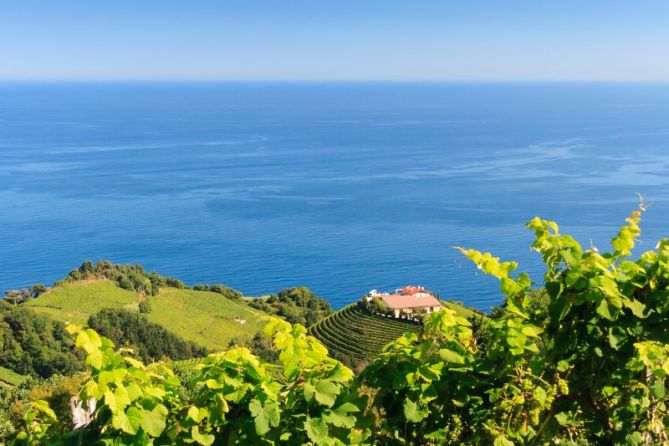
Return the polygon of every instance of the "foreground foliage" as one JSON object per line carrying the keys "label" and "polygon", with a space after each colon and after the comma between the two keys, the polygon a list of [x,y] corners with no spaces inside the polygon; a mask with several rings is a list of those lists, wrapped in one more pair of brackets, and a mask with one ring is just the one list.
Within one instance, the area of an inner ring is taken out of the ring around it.
{"label": "foreground foliage", "polygon": [[82,399],[96,398],[99,402],[94,424],[79,432],[70,432],[62,416],[58,417],[45,402],[35,402],[26,415],[24,428],[13,444],[104,444],[137,445],[197,444],[204,445],[243,444],[408,444],[525,445],[548,444],[614,444],[645,445],[668,444],[667,381],[669,366],[669,240],[660,241],[655,250],[644,253],[636,261],[628,260],[639,231],[640,211],[634,211],[612,242],[613,252],[599,253],[595,248],[583,249],[572,237],[560,234],[556,223],[536,218],[526,225],[535,233],[534,247],[548,267],[539,292],[527,274],[512,275],[517,265],[474,250],[460,249],[479,269],[499,279],[506,300],[502,309],[476,329],[484,339],[476,339],[469,321],[447,308],[428,317],[420,333],[409,333],[384,348],[384,352],[357,378],[344,365],[328,357],[326,349],[302,327],[273,319],[265,330],[280,353],[280,376],[268,373],[268,366],[243,347],[208,356],[192,376],[191,392],[185,394],[172,370],[163,364],[144,365],[125,351],[115,351],[113,343],[89,329],[74,329],[78,346],[86,351],[92,378],[83,386]]}

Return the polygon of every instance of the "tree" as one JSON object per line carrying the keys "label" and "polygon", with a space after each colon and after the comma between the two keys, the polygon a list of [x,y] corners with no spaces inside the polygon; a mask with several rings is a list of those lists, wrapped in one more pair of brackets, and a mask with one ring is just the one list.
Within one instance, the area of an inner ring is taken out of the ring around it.
{"label": "tree", "polygon": [[42,284],[34,284],[29,288],[32,298],[36,298],[45,293],[48,289]]}

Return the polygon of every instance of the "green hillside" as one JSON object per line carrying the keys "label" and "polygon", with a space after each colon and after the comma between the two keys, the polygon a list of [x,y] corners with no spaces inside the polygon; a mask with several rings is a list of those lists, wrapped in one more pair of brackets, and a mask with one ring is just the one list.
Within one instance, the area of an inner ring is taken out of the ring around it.
{"label": "green hillside", "polygon": [[[309,332],[327,346],[331,356],[336,358],[353,367],[370,362],[379,353],[386,344],[398,338],[407,332],[418,332],[420,326],[415,323],[371,314],[354,304],[348,306],[310,327]],[[468,319],[474,316],[475,312],[456,303],[446,301],[442,303],[447,307],[455,311],[458,315]]]}
{"label": "green hillside", "polygon": [[[217,350],[226,348],[233,338],[251,339],[262,328],[267,316],[242,302],[233,301],[213,292],[164,287],[157,296],[147,297],[152,310],[146,315],[150,321],[159,324],[185,340],[189,340],[209,349]],[[60,283],[46,293],[35,299],[28,301],[25,305],[34,311],[46,314],[57,320],[84,325],[90,316],[105,308],[122,308],[136,311],[142,298],[138,293],[120,288],[112,280],[88,280],[83,282],[71,281]]]}
{"label": "green hillside", "polygon": [[137,293],[119,288],[112,280],[91,280],[82,282],[66,282],[56,286],[38,298],[27,301],[24,305],[37,312],[46,314],[57,320],[83,325],[87,322],[88,318],[103,308],[116,308],[137,309],[140,298]]}
{"label": "green hillside", "polygon": [[380,352],[384,345],[396,339],[407,332],[417,332],[419,328],[417,324],[370,314],[359,308],[354,304],[344,308],[311,327],[308,331],[326,345],[332,356],[348,364],[353,365],[370,361]]}
{"label": "green hillside", "polygon": [[232,338],[239,338],[250,339],[264,327],[268,316],[264,313],[250,307],[245,303],[231,300],[213,292],[192,290],[188,289],[163,288],[157,296],[150,298],[152,310],[147,316],[150,321],[160,324],[182,338],[196,343],[212,350],[219,350],[227,347]]}

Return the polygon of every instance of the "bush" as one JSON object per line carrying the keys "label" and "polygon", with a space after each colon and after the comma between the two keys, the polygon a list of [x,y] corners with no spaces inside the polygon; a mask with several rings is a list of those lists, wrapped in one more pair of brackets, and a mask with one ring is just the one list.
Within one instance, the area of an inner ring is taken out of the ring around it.
{"label": "bush", "polygon": [[364,310],[369,313],[391,314],[393,313],[387,305],[381,298],[377,297],[372,297],[372,299],[368,301],[365,297],[358,301],[357,305]]}
{"label": "bush", "polygon": [[165,281],[166,286],[169,287],[181,289],[187,288],[185,284],[181,280],[174,278],[166,278]]}
{"label": "bush", "polygon": [[214,284],[210,285],[202,284],[198,284],[193,287],[194,290],[201,291],[208,291],[220,294],[226,298],[237,301],[241,301],[243,297],[243,293],[242,292],[228,287],[222,284]]}
{"label": "bush", "polygon": [[151,309],[151,305],[149,301],[145,299],[139,302],[139,312],[143,314],[147,314],[150,313]]}
{"label": "bush", "polygon": [[29,288],[32,298],[36,298],[45,293],[48,289],[42,284],[34,284]]}
{"label": "bush", "polygon": [[233,300],[238,301],[242,299],[243,295],[240,291],[227,287],[221,284],[214,284],[209,287],[210,291],[220,294],[229,299]]}

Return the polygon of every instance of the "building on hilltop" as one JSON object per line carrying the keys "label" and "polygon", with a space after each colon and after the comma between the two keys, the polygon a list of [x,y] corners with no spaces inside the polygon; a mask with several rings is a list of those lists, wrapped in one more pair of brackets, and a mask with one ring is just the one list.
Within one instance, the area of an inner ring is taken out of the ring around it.
{"label": "building on hilltop", "polygon": [[383,293],[373,289],[365,298],[369,301],[378,297],[393,313],[396,318],[403,316],[413,316],[420,312],[429,313],[441,309],[443,306],[439,300],[429,291],[423,287],[417,286],[409,285],[395,291],[394,293]]}

